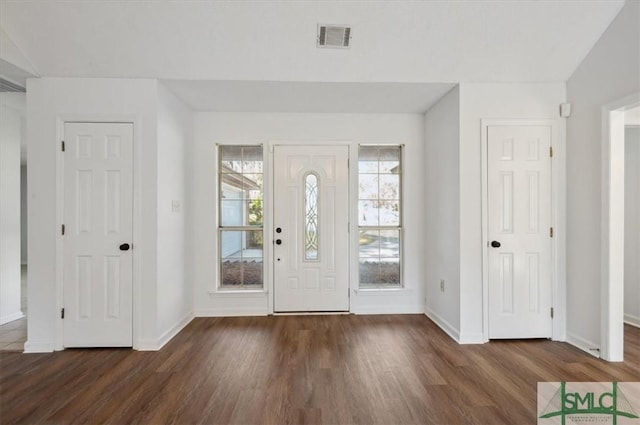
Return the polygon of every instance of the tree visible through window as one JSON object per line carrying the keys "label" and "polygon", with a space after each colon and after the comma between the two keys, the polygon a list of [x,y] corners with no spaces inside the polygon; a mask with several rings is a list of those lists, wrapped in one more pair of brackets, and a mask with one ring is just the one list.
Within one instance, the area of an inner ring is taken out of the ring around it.
{"label": "tree visible through window", "polygon": [[359,277],[360,287],[396,287],[401,285],[401,146],[359,146],[359,199],[358,203],[359,225]]}
{"label": "tree visible through window", "polygon": [[263,163],[262,146],[219,146],[219,224],[218,228],[219,244],[220,287],[228,289],[255,289],[263,287]]}

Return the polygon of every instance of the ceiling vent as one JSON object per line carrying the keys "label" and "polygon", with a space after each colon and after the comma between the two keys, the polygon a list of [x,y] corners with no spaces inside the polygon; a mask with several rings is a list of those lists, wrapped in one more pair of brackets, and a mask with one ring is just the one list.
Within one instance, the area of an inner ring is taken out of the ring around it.
{"label": "ceiling vent", "polygon": [[351,27],[342,25],[329,25],[319,24],[318,28],[317,47],[322,48],[350,48],[351,31]]}
{"label": "ceiling vent", "polygon": [[19,85],[0,77],[0,92],[12,92],[25,93],[26,89],[23,87]]}

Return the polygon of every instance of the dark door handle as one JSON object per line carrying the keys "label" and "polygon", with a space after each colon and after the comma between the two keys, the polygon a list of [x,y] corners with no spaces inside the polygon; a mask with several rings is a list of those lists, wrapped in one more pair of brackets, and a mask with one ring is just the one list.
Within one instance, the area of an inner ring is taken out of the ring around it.
{"label": "dark door handle", "polygon": [[282,240],[280,239],[278,239],[274,242],[278,245],[281,245],[282,244]]}
{"label": "dark door handle", "polygon": [[119,246],[119,249],[122,251],[128,251],[130,249],[130,245],[128,243],[124,243]]}
{"label": "dark door handle", "polygon": [[283,230],[279,227],[277,228],[276,229],[276,233],[281,233],[282,231]]}
{"label": "dark door handle", "polygon": [[497,248],[501,247],[501,243],[497,241],[492,241],[491,243],[491,247],[496,248]]}

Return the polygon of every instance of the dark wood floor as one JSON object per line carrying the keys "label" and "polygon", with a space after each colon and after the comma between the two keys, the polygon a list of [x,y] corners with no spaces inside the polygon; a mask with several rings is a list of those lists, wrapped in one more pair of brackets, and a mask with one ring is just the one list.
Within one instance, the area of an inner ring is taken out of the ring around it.
{"label": "dark wood floor", "polygon": [[534,424],[536,420],[536,382],[541,381],[640,381],[640,328],[625,328],[625,363],[608,363],[592,357],[566,344],[547,341],[497,341],[482,345],[457,345],[424,316],[407,316],[297,316],[196,319],[160,352],[140,352],[123,349],[68,350],[49,354],[0,353],[0,424],[81,423],[146,424],[179,423],[297,424],[308,423],[343,424]]}

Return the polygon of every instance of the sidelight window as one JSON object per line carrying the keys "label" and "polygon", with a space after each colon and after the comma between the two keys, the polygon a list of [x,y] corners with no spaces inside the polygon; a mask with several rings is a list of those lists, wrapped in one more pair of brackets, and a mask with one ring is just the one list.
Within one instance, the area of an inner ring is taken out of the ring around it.
{"label": "sidelight window", "polygon": [[218,230],[219,252],[219,287],[223,289],[263,289],[263,155],[261,146],[235,146],[225,145],[218,148],[218,187],[219,199]]}
{"label": "sidelight window", "polygon": [[359,218],[359,284],[361,288],[373,288],[398,287],[402,286],[401,275],[402,198],[402,164],[401,146],[360,146],[358,162],[359,184],[358,212]]}

